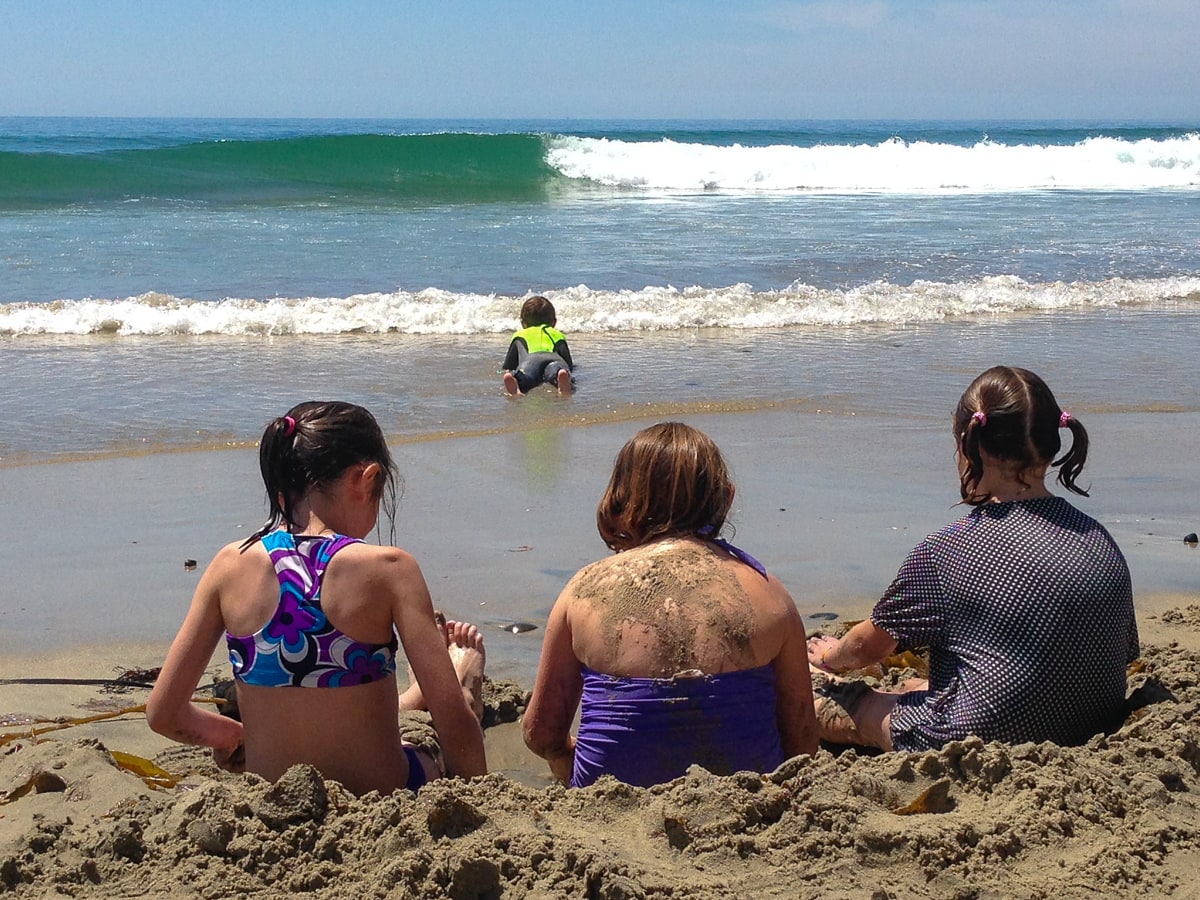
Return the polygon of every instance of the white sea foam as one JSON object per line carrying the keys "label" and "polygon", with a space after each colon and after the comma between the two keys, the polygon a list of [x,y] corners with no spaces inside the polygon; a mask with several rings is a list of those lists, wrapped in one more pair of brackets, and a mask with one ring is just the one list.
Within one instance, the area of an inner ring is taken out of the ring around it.
{"label": "white sea foam", "polygon": [[1200,133],[1175,138],[1131,140],[1108,137],[1089,138],[1072,145],[1007,145],[986,141],[967,147],[894,138],[877,144],[818,146],[715,146],[671,141],[633,142],[604,138],[556,137],[549,143],[547,162],[565,176],[611,186],[666,192],[722,191],[733,192],[874,192],[897,193],[954,192],[1002,192],[1057,189],[1082,190],[1140,190],[1162,188],[1194,188],[1200,186]]}
{"label": "white sea foam", "polygon": [[[1011,276],[998,276],[953,283],[918,281],[908,285],[876,282],[845,290],[817,288],[800,282],[777,291],[756,291],[743,283],[720,288],[647,287],[641,290],[598,291],[582,285],[548,293],[558,311],[560,322],[568,332],[639,331],[710,327],[749,329],[797,326],[827,327],[928,322],[973,315],[1002,316],[1037,310],[1092,310],[1200,303],[1200,277],[1033,283]],[[217,302],[195,301],[157,294],[121,299],[66,300],[47,304],[14,303],[0,306],[0,335],[248,335],[388,333],[429,334],[477,334],[507,332],[519,327],[515,316],[521,298],[428,289],[420,292],[374,293],[340,298],[230,299]]]}

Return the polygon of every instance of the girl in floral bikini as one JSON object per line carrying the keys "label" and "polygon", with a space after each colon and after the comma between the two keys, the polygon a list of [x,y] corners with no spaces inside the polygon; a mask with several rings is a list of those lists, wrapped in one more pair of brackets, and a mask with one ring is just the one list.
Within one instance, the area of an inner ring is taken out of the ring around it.
{"label": "girl in floral bikini", "polygon": [[[478,711],[484,663],[483,639],[474,626],[457,622],[437,625],[429,591],[415,559],[397,547],[366,545],[363,540],[376,526],[381,502],[394,517],[396,472],[381,429],[367,409],[342,402],[307,402],[268,424],[260,443],[260,463],[270,510],[269,521],[248,540],[223,547],[206,570],[147,704],[150,728],[180,742],[211,747],[220,765],[275,780],[294,764],[308,763],[357,794],[419,788],[429,777],[485,775],[486,765]],[[223,635],[227,643],[237,686],[241,722],[191,704],[191,697]],[[397,718],[399,708],[428,708],[442,745],[441,760],[403,743]],[[416,683],[401,697],[395,676],[396,652],[402,643]]]}

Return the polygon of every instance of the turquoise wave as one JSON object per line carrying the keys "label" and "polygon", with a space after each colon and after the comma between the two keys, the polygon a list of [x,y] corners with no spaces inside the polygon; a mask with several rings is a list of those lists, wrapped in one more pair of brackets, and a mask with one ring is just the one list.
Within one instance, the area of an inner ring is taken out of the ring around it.
{"label": "turquoise wave", "polygon": [[327,135],[268,140],[207,141],[172,147],[109,150],[95,153],[0,152],[0,206],[7,208],[39,208],[132,201],[197,201],[242,204],[311,202],[404,203],[478,203],[502,200],[539,200],[564,181],[545,161],[545,139],[535,134],[484,134],[448,133],[413,135]]}

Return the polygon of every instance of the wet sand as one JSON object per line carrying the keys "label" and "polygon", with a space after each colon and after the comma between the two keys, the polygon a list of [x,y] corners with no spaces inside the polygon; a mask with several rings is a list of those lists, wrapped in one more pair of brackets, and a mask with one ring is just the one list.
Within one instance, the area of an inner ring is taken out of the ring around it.
{"label": "wet sand", "polygon": [[[139,705],[145,689],[114,693],[92,685],[0,684],[4,734],[21,734],[0,751],[0,887],[20,896],[342,896],[853,897],[994,897],[1189,896],[1200,859],[1200,728],[1200,552],[1181,541],[1192,530],[1197,482],[1186,448],[1197,446],[1197,416],[1139,411],[1090,414],[1092,496],[1078,505],[1112,529],[1133,570],[1145,666],[1130,679],[1137,707],[1120,731],[1079,748],[962,743],[933,754],[832,755],[792,761],[772,776],[714,778],[698,770],[672,785],[643,791],[607,781],[579,792],[550,787],[545,767],[525,751],[515,721],[487,728],[491,777],[383,798],[354,799],[309,771],[297,768],[276,786],[214,771],[205,753],[171,745],[150,733],[140,712],[30,738],[31,718],[80,717]],[[258,525],[262,508],[253,451],[235,450],[12,468],[2,472],[9,515],[0,526],[0,556],[10,596],[0,613],[0,678],[102,678],[159,664],[202,568],[219,545]],[[677,416],[711,433],[728,456],[738,487],[735,537],[787,583],[812,628],[865,615],[912,544],[959,513],[949,437],[941,423],[778,409],[749,413]],[[606,553],[593,527],[594,508],[618,447],[642,422],[394,444],[407,484],[395,538],[420,560],[437,602],[449,615],[485,623],[492,679],[509,680],[507,710],[532,680],[542,630],[513,634],[500,627],[519,620],[540,626],[559,588],[576,569]],[[114,765],[111,750],[152,759],[183,782],[158,791]],[[1172,436],[1147,450],[1147,435],[1165,428]],[[218,651],[211,673],[227,670]]]}
{"label": "wet sand", "polygon": [[[724,450],[738,488],[732,518],[734,542],[748,549],[788,586],[803,613],[861,617],[885,588],[909,549],[928,533],[962,514],[945,418],[905,419],[808,411],[790,407],[724,414],[665,409],[650,419],[393,443],[405,484],[394,540],[419,560],[436,602],[448,615],[488,625],[493,673],[531,684],[540,645],[540,630],[515,635],[501,628],[518,621],[540,626],[559,591],[574,571],[608,553],[595,530],[594,511],[618,449],[640,426],[678,417],[709,432]],[[0,562],[8,596],[0,611],[0,653],[20,654],[129,642],[167,644],[181,621],[201,571],[220,546],[255,529],[265,513],[255,450],[237,449],[16,467],[0,470],[6,514],[0,522]],[[1111,530],[1129,559],[1137,595],[1187,593],[1197,586],[1200,554],[1182,543],[1183,535],[1200,529],[1194,506],[1200,483],[1190,448],[1200,447],[1200,414],[1136,411],[1087,414],[1093,450],[1083,480],[1093,495],[1076,503]]]}

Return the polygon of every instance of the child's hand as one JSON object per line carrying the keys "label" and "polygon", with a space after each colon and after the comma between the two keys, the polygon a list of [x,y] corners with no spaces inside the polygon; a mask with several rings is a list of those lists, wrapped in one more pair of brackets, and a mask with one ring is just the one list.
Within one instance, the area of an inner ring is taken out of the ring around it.
{"label": "child's hand", "polygon": [[840,644],[839,640],[827,635],[816,635],[807,640],[807,650],[810,663],[815,667],[823,671],[832,672],[826,662],[826,656]]}

